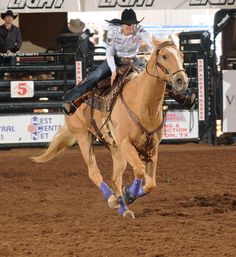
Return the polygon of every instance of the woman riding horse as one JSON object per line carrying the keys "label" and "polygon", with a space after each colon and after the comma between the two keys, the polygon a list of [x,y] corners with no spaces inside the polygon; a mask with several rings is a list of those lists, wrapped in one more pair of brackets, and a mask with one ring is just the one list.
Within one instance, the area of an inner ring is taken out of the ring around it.
{"label": "woman riding horse", "polygon": [[[92,123],[91,114],[91,106],[83,104],[79,107],[73,115],[65,117],[66,124],[58,131],[46,151],[38,157],[34,157],[35,162],[45,162],[62,153],[67,146],[71,145],[77,140],[82,154],[88,168],[88,174],[90,178],[101,191],[108,204],[112,208],[118,206],[119,214],[125,217],[127,216],[134,217],[134,213],[128,209],[129,202],[152,191],[156,186],[156,174],[158,155],[158,148],[163,132],[163,103],[167,82],[172,88],[172,92],[177,93],[182,93],[187,89],[188,83],[188,78],[183,68],[183,55],[177,48],[172,41],[166,41],[162,42],[153,40],[154,49],[144,71],[132,78],[124,85],[123,90],[118,97],[110,116],[108,126],[115,143],[116,144],[108,146],[112,156],[113,164],[112,186],[110,187],[103,179],[100,170],[97,165],[95,156],[92,145],[93,139],[93,135],[97,134]],[[125,188],[124,193],[122,190],[122,176],[128,162],[133,169],[135,178],[132,185]],[[103,126],[104,115],[101,111],[93,110],[93,118],[104,136],[107,132],[107,127]]]}
{"label": "woman riding horse", "polygon": [[[97,86],[100,81],[110,76],[111,76],[111,86],[117,77],[117,68],[129,62],[132,62],[134,66],[145,68],[146,63],[141,59],[137,57],[138,52],[142,41],[147,45],[149,51],[152,52],[152,38],[146,30],[139,24],[143,19],[139,21],[137,19],[136,14],[133,9],[126,9],[122,12],[121,19],[114,19],[108,22],[107,44],[106,59],[97,69],[89,74],[82,83],[75,87],[64,96],[64,100],[63,109],[65,114],[72,115],[83,101],[82,96]],[[195,99],[193,98],[193,94],[187,95],[189,96],[171,94],[170,97],[173,98],[180,103],[190,109],[194,103]]]}

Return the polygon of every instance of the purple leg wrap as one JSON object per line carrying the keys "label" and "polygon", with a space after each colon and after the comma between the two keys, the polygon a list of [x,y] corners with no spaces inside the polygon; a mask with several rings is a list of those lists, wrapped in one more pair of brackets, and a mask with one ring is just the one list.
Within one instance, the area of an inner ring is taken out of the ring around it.
{"label": "purple leg wrap", "polygon": [[102,192],[105,199],[108,200],[111,195],[114,194],[114,193],[110,187],[104,182],[103,181],[100,185],[100,189]]}
{"label": "purple leg wrap", "polygon": [[144,195],[144,193],[145,195],[144,190],[142,186],[142,179],[137,179],[135,178],[132,185],[129,187],[129,191],[133,196],[137,196],[139,197]]}
{"label": "purple leg wrap", "polygon": [[121,196],[118,197],[119,209],[118,210],[120,215],[121,215],[125,212],[124,211],[128,210],[128,208],[125,203],[124,200],[125,199]]}

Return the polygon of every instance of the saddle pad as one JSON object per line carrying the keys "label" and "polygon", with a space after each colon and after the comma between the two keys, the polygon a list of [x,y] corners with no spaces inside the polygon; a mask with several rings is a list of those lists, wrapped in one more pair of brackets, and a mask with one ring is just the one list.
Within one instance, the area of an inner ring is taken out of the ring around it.
{"label": "saddle pad", "polygon": [[127,83],[129,79],[127,79],[127,77],[130,73],[134,71],[133,67],[129,65],[130,66],[121,67],[120,69],[122,68],[122,75],[120,70],[119,72],[117,73],[118,77],[116,81],[112,87],[110,87],[110,77],[104,80],[99,83],[98,87],[90,97],[84,101],[87,104],[98,110],[105,112],[103,111],[109,112],[111,111],[114,104],[118,95],[122,89],[125,83]]}

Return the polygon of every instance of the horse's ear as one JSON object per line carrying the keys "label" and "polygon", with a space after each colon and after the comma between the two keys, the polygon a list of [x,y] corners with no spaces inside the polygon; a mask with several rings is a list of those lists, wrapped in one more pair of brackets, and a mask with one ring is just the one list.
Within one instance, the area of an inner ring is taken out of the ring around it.
{"label": "horse's ear", "polygon": [[152,42],[154,46],[156,46],[160,45],[163,41],[156,39],[158,38],[152,37]]}
{"label": "horse's ear", "polygon": [[168,40],[169,40],[175,43],[177,47],[179,44],[179,36],[180,32],[178,33],[173,33],[168,36]]}

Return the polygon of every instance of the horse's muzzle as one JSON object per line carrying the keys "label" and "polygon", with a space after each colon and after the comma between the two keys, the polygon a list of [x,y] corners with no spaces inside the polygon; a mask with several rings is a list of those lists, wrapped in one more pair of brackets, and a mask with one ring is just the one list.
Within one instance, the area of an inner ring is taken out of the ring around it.
{"label": "horse's muzzle", "polygon": [[170,83],[173,89],[176,93],[182,93],[188,88],[189,80],[186,73],[183,71],[176,73],[173,77],[172,75],[171,83]]}

